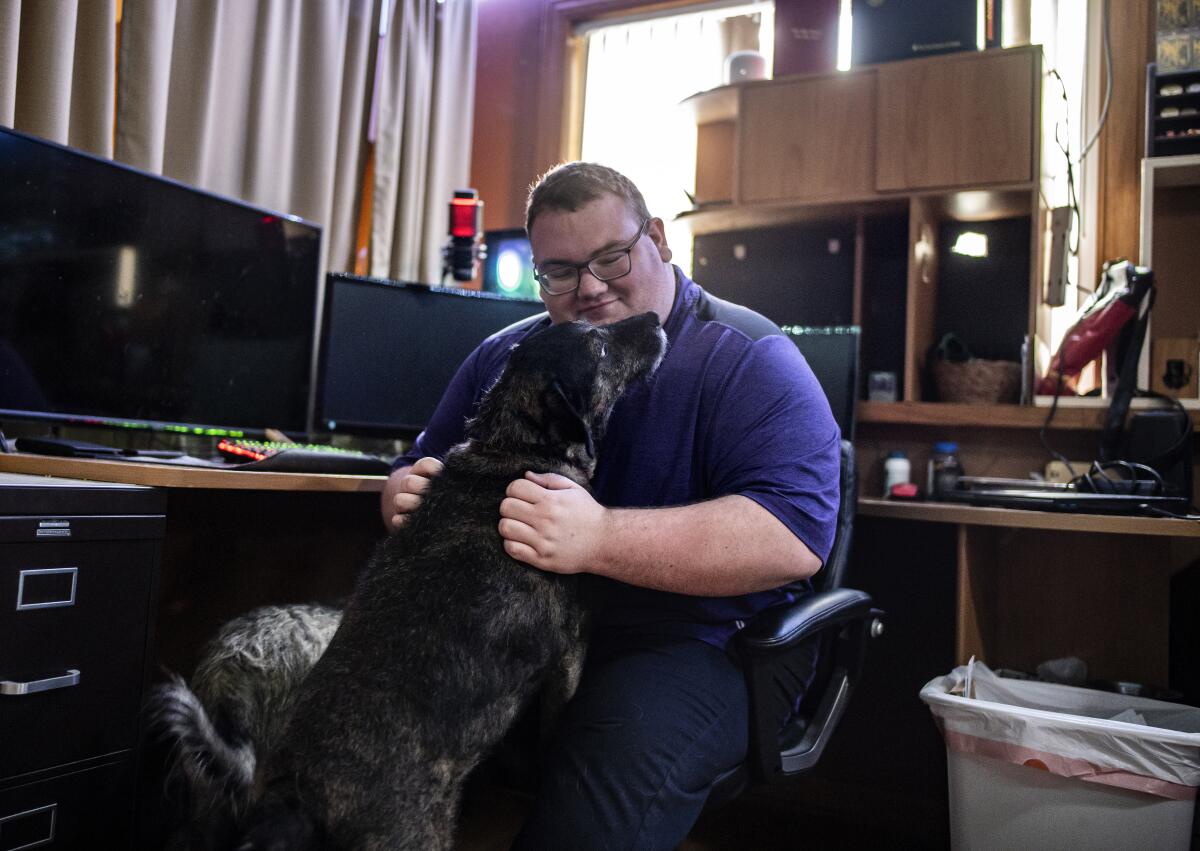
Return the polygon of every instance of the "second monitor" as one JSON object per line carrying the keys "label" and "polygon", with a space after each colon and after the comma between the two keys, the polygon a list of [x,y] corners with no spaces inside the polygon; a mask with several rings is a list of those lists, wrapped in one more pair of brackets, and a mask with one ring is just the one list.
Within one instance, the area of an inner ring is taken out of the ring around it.
{"label": "second monitor", "polygon": [[332,273],[327,276],[321,337],[315,431],[395,438],[412,438],[425,426],[459,365],[477,345],[492,333],[544,310],[540,301],[509,298],[486,293]]}

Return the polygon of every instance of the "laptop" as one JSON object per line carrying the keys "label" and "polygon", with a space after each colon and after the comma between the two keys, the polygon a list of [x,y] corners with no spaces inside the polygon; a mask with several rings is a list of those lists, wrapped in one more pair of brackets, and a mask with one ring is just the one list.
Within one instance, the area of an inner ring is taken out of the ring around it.
{"label": "laptop", "polygon": [[1078,490],[1073,485],[1030,480],[977,477],[962,477],[956,490],[939,495],[939,500],[965,503],[978,506],[1081,513],[1160,516],[1166,514],[1182,516],[1190,513],[1190,501],[1186,497],[1175,495],[1110,494]]}

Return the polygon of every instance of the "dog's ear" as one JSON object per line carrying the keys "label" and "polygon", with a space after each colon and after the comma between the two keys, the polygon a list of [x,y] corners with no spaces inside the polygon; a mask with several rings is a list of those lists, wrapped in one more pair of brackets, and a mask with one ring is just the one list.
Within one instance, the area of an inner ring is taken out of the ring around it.
{"label": "dog's ear", "polygon": [[547,431],[553,436],[566,442],[584,444],[589,458],[595,457],[595,448],[590,423],[588,418],[586,400],[579,390],[554,380],[546,394],[545,402],[548,413]]}

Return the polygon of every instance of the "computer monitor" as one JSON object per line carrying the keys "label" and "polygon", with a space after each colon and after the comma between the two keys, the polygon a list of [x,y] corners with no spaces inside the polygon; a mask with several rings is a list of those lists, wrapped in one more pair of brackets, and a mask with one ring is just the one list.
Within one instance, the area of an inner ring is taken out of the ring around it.
{"label": "computer monitor", "polygon": [[858,389],[860,338],[861,329],[857,326],[806,326],[784,325],[782,329],[802,353],[825,392],[844,439],[854,441]]}
{"label": "computer monitor", "polygon": [[396,438],[413,437],[425,426],[462,361],[485,338],[507,326],[544,311],[541,301],[508,298],[488,293],[332,273],[327,276],[319,356],[316,431]]}
{"label": "computer monitor", "polygon": [[302,433],[307,424],[315,341],[321,229],[315,224],[214,194],[0,127],[0,419],[21,418],[61,423],[221,435],[260,435],[267,427]]}

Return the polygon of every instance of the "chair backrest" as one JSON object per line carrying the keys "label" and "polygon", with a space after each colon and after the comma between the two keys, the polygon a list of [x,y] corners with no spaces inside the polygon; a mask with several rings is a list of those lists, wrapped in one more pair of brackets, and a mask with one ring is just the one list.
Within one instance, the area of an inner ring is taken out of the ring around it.
{"label": "chair backrest", "polygon": [[850,441],[842,439],[840,450],[840,491],[838,517],[833,545],[823,567],[812,579],[815,590],[828,590],[843,587],[848,561],[857,501],[857,475],[855,451]]}

